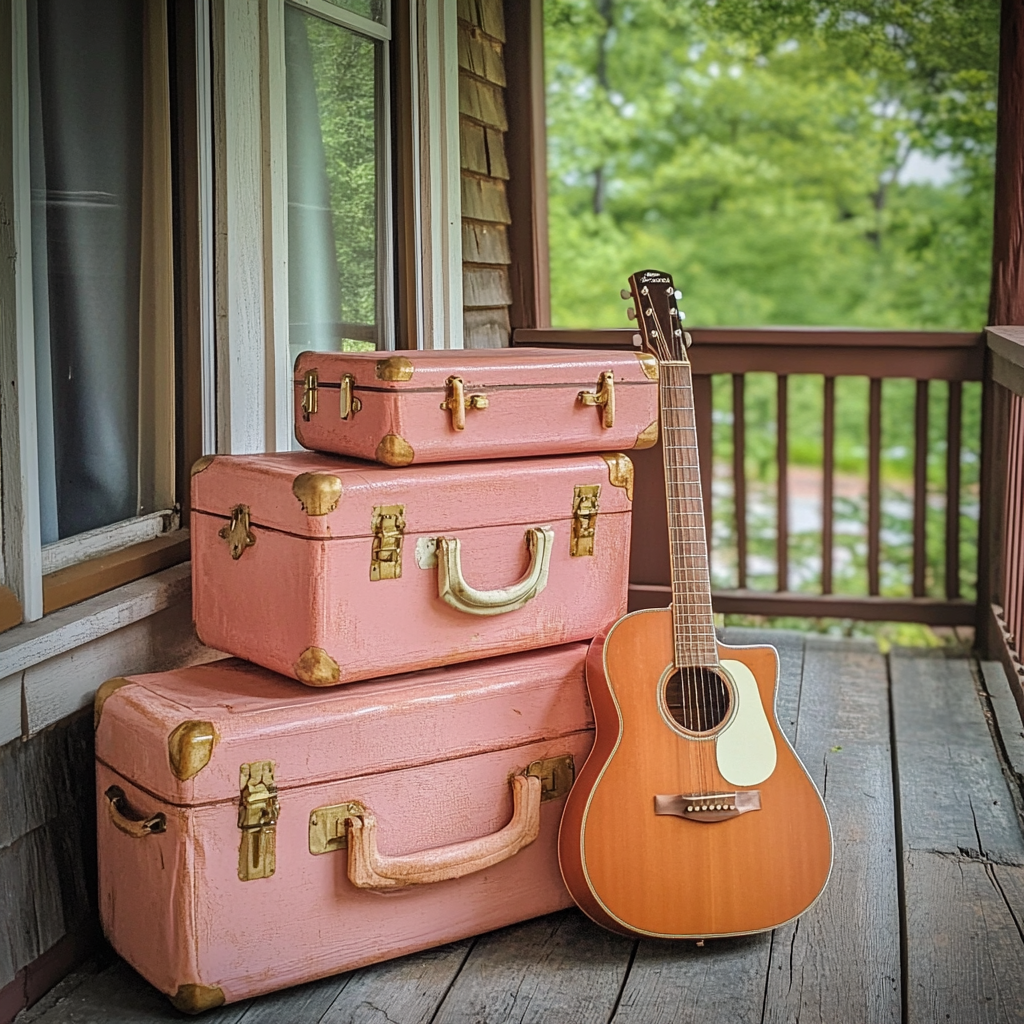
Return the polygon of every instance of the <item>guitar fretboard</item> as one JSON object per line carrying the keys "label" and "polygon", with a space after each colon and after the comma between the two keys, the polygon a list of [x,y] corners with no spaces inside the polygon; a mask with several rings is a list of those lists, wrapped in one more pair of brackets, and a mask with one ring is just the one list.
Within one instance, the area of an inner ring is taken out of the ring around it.
{"label": "guitar fretboard", "polygon": [[688,362],[662,361],[660,377],[661,418],[673,595],[672,608],[676,664],[715,667],[718,662],[711,598],[710,581],[690,366]]}

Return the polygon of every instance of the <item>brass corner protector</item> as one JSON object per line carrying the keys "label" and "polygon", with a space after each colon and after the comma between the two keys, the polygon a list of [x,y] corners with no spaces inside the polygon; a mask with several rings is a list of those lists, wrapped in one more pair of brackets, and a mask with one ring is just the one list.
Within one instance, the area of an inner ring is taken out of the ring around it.
{"label": "brass corner protector", "polygon": [[108,698],[120,688],[133,681],[124,677],[114,677],[103,682],[97,689],[94,698],[94,730],[99,728],[103,707]]}
{"label": "brass corner protector", "polygon": [[337,684],[340,678],[340,668],[337,662],[322,648],[311,646],[303,651],[294,667],[297,679],[306,684],[312,686],[327,686]]}
{"label": "brass corner protector", "polygon": [[601,456],[608,465],[609,483],[615,487],[623,488],[629,501],[633,501],[634,468],[631,461],[624,453],[608,453]]}
{"label": "brass corner protector", "polygon": [[206,469],[215,459],[216,455],[203,455],[191,465],[191,476],[194,477]]}
{"label": "brass corner protector", "polygon": [[659,434],[659,423],[656,418],[651,424],[638,434],[634,448],[638,450],[643,449],[651,448],[657,443]]}
{"label": "brass corner protector", "polygon": [[190,1014],[197,1014],[225,1004],[225,997],[221,988],[217,986],[207,986],[195,984],[186,984],[178,987],[174,995],[169,997],[171,1003],[179,1011]]}
{"label": "brass corner protector", "polygon": [[320,516],[328,514],[336,509],[343,491],[342,482],[336,475],[320,472],[301,473],[292,483],[292,491],[308,516]]}
{"label": "brass corner protector", "polygon": [[375,375],[378,380],[387,381],[407,381],[412,378],[414,371],[414,365],[409,358],[402,356],[394,356],[377,361],[375,365]]}
{"label": "brass corner protector", "polygon": [[653,354],[646,352],[635,352],[634,354],[640,363],[644,373],[651,380],[659,380],[659,361]]}
{"label": "brass corner protector", "polygon": [[197,775],[209,762],[218,736],[212,723],[208,721],[185,721],[178,725],[168,736],[168,749],[170,765],[175,776],[183,782]]}
{"label": "brass corner protector", "polygon": [[412,463],[415,456],[414,449],[405,439],[398,435],[390,433],[383,437],[376,449],[375,457],[378,462],[394,467],[402,467]]}

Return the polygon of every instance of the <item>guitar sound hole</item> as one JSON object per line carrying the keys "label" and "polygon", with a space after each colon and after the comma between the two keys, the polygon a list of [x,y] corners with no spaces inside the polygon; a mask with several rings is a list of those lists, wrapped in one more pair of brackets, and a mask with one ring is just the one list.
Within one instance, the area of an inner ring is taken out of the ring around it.
{"label": "guitar sound hole", "polygon": [[680,727],[690,732],[703,733],[713,730],[726,719],[730,706],[730,691],[719,673],[712,669],[701,667],[689,667],[674,671],[665,684],[665,702],[668,712]]}

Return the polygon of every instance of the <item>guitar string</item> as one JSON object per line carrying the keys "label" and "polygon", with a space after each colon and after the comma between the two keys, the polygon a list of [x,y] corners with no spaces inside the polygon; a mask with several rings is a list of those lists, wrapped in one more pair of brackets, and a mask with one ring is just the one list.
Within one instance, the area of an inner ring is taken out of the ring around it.
{"label": "guitar string", "polygon": [[[720,680],[704,662],[711,659],[700,648],[700,640],[707,637],[708,623],[697,621],[692,625],[682,620],[683,606],[676,599],[684,594],[697,596],[697,589],[683,589],[679,575],[693,573],[699,578],[686,581],[701,585],[712,631],[713,617],[710,605],[710,589],[698,463],[696,457],[696,425],[692,401],[692,383],[689,364],[685,359],[682,336],[666,332],[652,301],[650,308],[657,329],[660,354],[670,355],[662,389],[674,400],[662,403],[664,424],[663,439],[664,462],[670,499],[669,521],[673,584],[673,633],[675,660],[678,667],[684,708],[696,715],[697,732],[703,734],[716,726],[721,719]],[[699,774],[702,792],[710,792],[710,751],[701,740],[696,743]],[[695,498],[699,511],[679,509],[683,498],[692,506]],[[684,526],[680,520],[683,513],[698,521]],[[681,551],[678,533],[682,533],[685,539]],[[689,481],[696,481],[691,495]],[[696,541],[691,538],[694,531],[700,535]],[[672,443],[691,440],[695,443]],[[687,601],[689,607],[697,602]]]}

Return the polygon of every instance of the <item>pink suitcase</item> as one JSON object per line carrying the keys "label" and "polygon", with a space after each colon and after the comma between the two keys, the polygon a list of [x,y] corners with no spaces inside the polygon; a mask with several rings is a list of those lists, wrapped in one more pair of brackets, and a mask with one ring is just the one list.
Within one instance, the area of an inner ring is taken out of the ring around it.
{"label": "pink suitcase", "polygon": [[305,690],[267,671],[233,660],[172,672],[111,680],[100,687],[95,703],[100,908],[104,932],[117,951],[180,1009],[193,1012],[486,931],[571,905],[558,868],[556,837],[565,794],[592,745],[592,721],[583,681],[587,644],[572,644],[326,692]]}
{"label": "pink suitcase", "polygon": [[204,643],[313,685],[323,686],[591,638],[626,612],[633,467],[625,455],[582,455],[393,469],[333,456],[294,452],[271,455],[207,457],[193,467],[191,519],[195,624]]}
{"label": "pink suitcase", "polygon": [[413,351],[401,354],[304,352],[297,357],[294,380],[296,437],[305,448],[377,461],[392,466],[445,461],[529,456],[651,447],[656,441],[658,425],[658,363],[650,354],[624,351],[522,349],[493,351]]}

